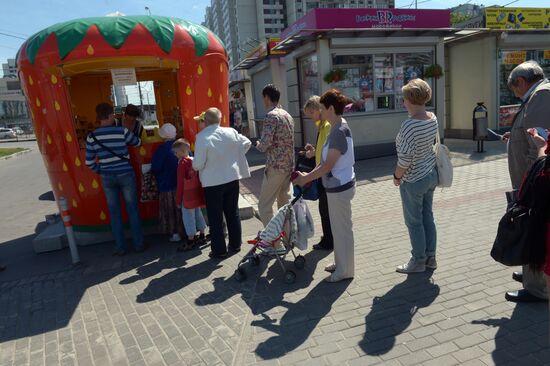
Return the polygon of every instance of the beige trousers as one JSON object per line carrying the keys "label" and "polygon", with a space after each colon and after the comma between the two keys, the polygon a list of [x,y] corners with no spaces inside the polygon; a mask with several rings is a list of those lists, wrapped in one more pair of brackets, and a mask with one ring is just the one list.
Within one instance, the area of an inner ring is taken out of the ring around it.
{"label": "beige trousers", "polygon": [[531,269],[529,265],[523,265],[523,286],[530,294],[543,299],[549,299],[548,294],[544,272],[542,270],[534,271]]}
{"label": "beige trousers", "polygon": [[351,202],[355,194],[355,186],[342,192],[334,193],[327,192],[327,196],[331,229],[333,234],[334,248],[334,254],[336,269],[332,276],[335,279],[342,279],[354,277],[354,241],[352,217],[352,211]]}
{"label": "beige trousers", "polygon": [[288,203],[291,197],[289,192],[290,188],[290,173],[265,168],[258,205],[259,214],[262,222],[265,228],[273,216],[273,205],[276,199],[278,208],[279,208]]}

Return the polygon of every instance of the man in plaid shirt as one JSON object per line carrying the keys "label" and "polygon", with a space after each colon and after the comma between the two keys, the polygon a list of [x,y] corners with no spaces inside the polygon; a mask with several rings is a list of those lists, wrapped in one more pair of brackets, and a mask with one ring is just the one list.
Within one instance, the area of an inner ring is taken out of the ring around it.
{"label": "man in plaid shirt", "polygon": [[256,147],[259,151],[266,153],[266,162],[258,207],[261,220],[265,228],[273,216],[273,203],[277,200],[278,209],[290,201],[290,175],[294,168],[294,122],[290,114],[279,105],[280,93],[276,86],[269,84],[262,89],[263,101],[267,111],[264,121],[263,126],[261,139],[257,142]]}

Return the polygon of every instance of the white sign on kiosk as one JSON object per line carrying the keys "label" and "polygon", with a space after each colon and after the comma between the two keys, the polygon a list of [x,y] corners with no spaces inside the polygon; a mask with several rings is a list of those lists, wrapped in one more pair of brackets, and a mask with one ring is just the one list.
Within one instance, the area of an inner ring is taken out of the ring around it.
{"label": "white sign on kiosk", "polygon": [[111,69],[111,72],[113,84],[114,86],[137,85],[137,80],[135,70],[134,68],[120,68],[118,69]]}

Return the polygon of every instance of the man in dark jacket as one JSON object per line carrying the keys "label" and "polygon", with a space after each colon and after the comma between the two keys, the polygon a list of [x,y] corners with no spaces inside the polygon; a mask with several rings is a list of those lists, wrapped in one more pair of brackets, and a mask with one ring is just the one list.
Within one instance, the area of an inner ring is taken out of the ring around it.
{"label": "man in dark jacket", "polygon": [[[524,176],[530,169],[537,157],[538,149],[527,129],[535,127],[550,128],[550,82],[545,78],[544,73],[539,64],[534,61],[527,61],[514,68],[508,77],[508,86],[522,102],[520,109],[514,118],[511,131],[504,134],[503,138],[508,144],[508,164],[511,181],[514,190],[519,189]],[[535,270],[526,264],[521,272],[514,272],[512,278],[517,281],[522,282],[524,289],[517,291],[506,292],[505,298],[509,301],[518,302],[525,302],[548,301],[548,295],[544,276],[541,270]]]}

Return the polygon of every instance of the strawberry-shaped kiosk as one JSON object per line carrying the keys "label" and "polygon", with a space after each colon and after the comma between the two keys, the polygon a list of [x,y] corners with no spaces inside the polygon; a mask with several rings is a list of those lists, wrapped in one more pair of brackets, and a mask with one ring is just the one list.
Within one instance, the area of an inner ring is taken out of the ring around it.
{"label": "strawberry-shaped kiosk", "polygon": [[[38,145],[43,158],[56,200],[63,196],[67,200],[75,233],[88,237],[90,232],[110,232],[109,215],[99,176],[85,166],[85,137],[99,125],[95,115],[95,106],[101,102],[113,102],[113,69],[134,70],[137,81],[152,81],[156,103],[156,115],[159,125],[169,122],[175,125],[183,136],[193,143],[198,129],[193,117],[209,107],[217,107],[223,112],[222,123],[228,125],[228,71],[227,54],[221,41],[208,29],[181,19],[159,16],[117,16],[79,19],[57,24],[36,33],[23,44],[18,53],[17,60],[22,85],[31,113]],[[143,138],[142,147],[130,148],[131,161],[135,169],[139,194],[142,166],[151,162],[152,154],[159,143],[156,139]],[[155,224],[158,216],[158,200],[140,200],[140,214],[145,226]]]}

